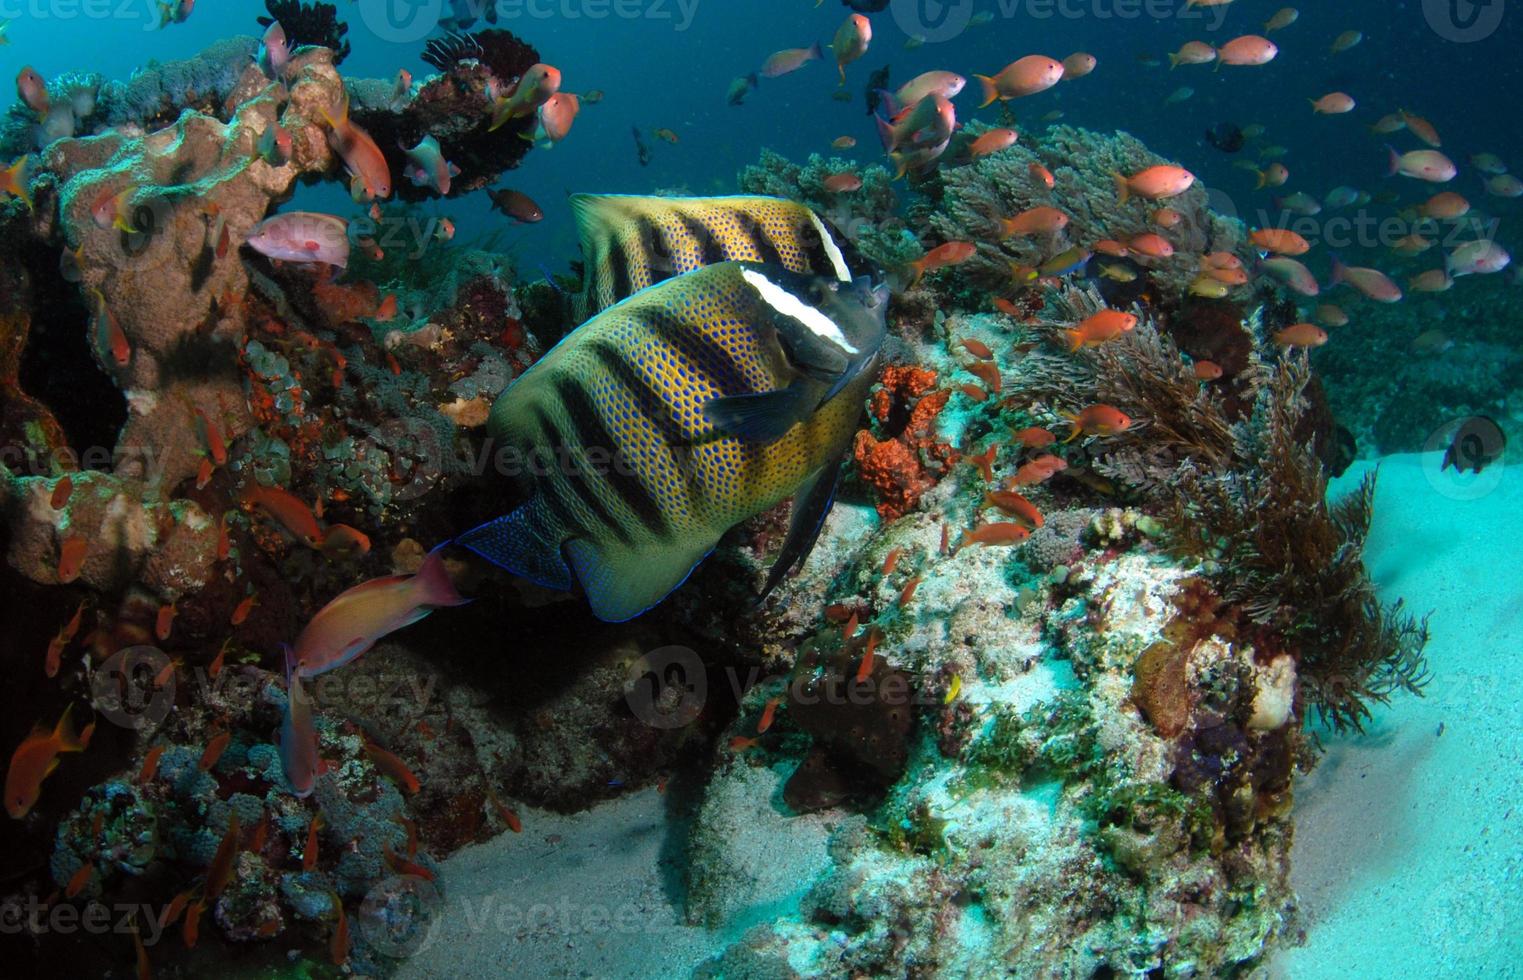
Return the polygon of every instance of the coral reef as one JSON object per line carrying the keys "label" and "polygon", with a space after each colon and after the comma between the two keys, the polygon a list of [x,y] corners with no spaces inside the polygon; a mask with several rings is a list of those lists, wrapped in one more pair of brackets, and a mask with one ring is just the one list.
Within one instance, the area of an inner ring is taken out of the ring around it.
{"label": "coral reef", "polygon": [[349,42],[343,38],[348,32],[348,26],[337,19],[337,9],[334,4],[299,0],[266,0],[265,5],[268,15],[259,17],[257,23],[267,28],[272,22],[279,22],[286,35],[287,42],[293,47],[314,45],[329,48],[333,53],[333,65],[340,65],[351,51]]}

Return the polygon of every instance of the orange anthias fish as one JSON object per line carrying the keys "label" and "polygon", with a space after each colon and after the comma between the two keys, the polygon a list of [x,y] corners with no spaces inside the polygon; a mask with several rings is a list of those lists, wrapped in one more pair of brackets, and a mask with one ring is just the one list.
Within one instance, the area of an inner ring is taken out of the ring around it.
{"label": "orange anthias fish", "polygon": [[153,779],[157,772],[160,759],[165,748],[165,744],[159,744],[150,749],[145,756],[141,767],[135,781],[138,785],[144,785]]}
{"label": "orange anthias fish", "polygon": [[363,188],[364,195],[371,199],[384,199],[390,197],[392,190],[391,172],[384,155],[368,132],[350,121],[347,95],[335,113],[326,108],[322,110],[324,120],[330,129],[329,142],[333,149],[344,161],[357,187]]}
{"label": "orange anthias fish", "polygon": [[986,493],[984,505],[995,507],[1037,528],[1044,527],[1044,518],[1033,503],[1017,492],[1004,490]]}
{"label": "orange anthias fish", "polygon": [[1026,448],[1044,448],[1056,442],[1056,436],[1046,428],[1038,427],[1026,427],[1014,433],[1014,439]]}
{"label": "orange anthias fish", "polygon": [[62,654],[78,632],[88,601],[82,601],[69,621],[64,625],[50,642],[45,661],[45,674],[49,677],[56,676],[60,666]]}
{"label": "orange anthias fish", "polygon": [[1065,331],[1070,345],[1070,351],[1076,351],[1085,346],[1098,346],[1136,328],[1137,315],[1111,309],[1105,309],[1100,311],[1081,322],[1074,328]]}
{"label": "orange anthias fish", "polygon": [[203,886],[203,898],[207,901],[215,901],[230,882],[234,867],[234,860],[238,852],[240,829],[237,811],[230,812],[228,827],[208,868]]}
{"label": "orange anthias fish", "polygon": [[43,780],[57,767],[59,753],[84,751],[94,730],[93,720],[77,736],[73,730],[71,721],[72,703],[64,712],[53,730],[49,731],[39,726],[19,745],[13,754],[6,778],[5,799],[7,812],[14,819],[21,819],[31,810],[39,797]]}
{"label": "orange anthias fish", "polygon": [[394,780],[406,794],[411,795],[419,792],[420,784],[418,778],[400,758],[394,754],[366,739],[364,744],[365,752],[377,769]]}
{"label": "orange anthias fish", "polygon": [[1124,431],[1131,426],[1132,420],[1114,407],[1102,404],[1088,406],[1076,415],[1064,415],[1073,425],[1072,431],[1065,442],[1070,442],[1084,435],[1095,435],[1108,436]]}
{"label": "orange anthias fish", "polygon": [[757,726],[757,735],[763,734],[770,728],[775,717],[775,713],[778,705],[782,698],[775,696],[767,701],[765,705]]}
{"label": "orange anthias fish", "polygon": [[212,736],[204,750],[198,762],[198,768],[203,771],[208,771],[214,766],[226,749],[231,740],[231,733],[224,730]]}
{"label": "orange anthias fish", "polygon": [[964,532],[959,543],[959,550],[971,544],[990,546],[1015,545],[1025,541],[1030,535],[1030,530],[1022,524],[1001,522],[1003,523],[986,523],[972,530]]}
{"label": "orange anthias fish", "polygon": [[319,853],[319,842],[318,833],[324,824],[320,813],[312,817],[310,822],[305,846],[302,858],[303,870],[310,871],[317,867]]}
{"label": "orange anthias fish", "polygon": [[967,242],[949,242],[935,248],[910,264],[909,268],[913,271],[913,277],[907,288],[911,288],[918,283],[925,273],[942,268],[960,264],[969,260],[976,252],[976,246]]}
{"label": "orange anthias fish", "polygon": [[1028,486],[1044,482],[1055,474],[1067,468],[1066,460],[1053,455],[1043,455],[1023,464],[1007,482],[1008,487]]}
{"label": "orange anthias fish", "polygon": [[50,507],[55,510],[60,510],[65,507],[72,493],[73,486],[71,476],[65,475],[58,479],[50,496]]}
{"label": "orange anthias fish", "polygon": [[322,547],[323,533],[316,518],[307,504],[287,491],[276,487],[266,487],[254,484],[243,490],[242,501],[260,510],[283,526],[309,547],[316,548]]}
{"label": "orange anthias fish", "polygon": [[57,568],[58,581],[61,585],[75,581],[80,576],[83,564],[87,554],[89,542],[87,538],[81,535],[72,535],[63,539],[59,545],[59,562]]}
{"label": "orange anthias fish", "polygon": [[371,544],[369,537],[359,530],[344,524],[333,524],[327,530],[322,541],[322,551],[331,557],[344,557],[367,554],[370,550]]}
{"label": "orange anthias fish", "polygon": [[1068,215],[1055,208],[1047,206],[1039,206],[1027,210],[1013,217],[1003,219],[1001,223],[1001,233],[1003,237],[1027,237],[1042,234],[1053,234],[1064,229],[1069,221]]}

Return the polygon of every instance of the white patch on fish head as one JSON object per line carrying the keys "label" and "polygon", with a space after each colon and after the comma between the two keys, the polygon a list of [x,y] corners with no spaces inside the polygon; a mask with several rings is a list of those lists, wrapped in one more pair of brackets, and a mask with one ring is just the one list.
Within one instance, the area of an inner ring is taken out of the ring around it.
{"label": "white patch on fish head", "polygon": [[840,248],[821,219],[813,211],[809,211],[810,220],[819,236],[838,280],[842,282],[851,282],[851,277],[849,269]]}
{"label": "white patch on fish head", "polygon": [[815,335],[839,348],[847,354],[858,354],[859,350],[850,344],[835,322],[818,309],[809,305],[759,272],[751,269],[742,269],[741,275],[773,310],[798,322]]}

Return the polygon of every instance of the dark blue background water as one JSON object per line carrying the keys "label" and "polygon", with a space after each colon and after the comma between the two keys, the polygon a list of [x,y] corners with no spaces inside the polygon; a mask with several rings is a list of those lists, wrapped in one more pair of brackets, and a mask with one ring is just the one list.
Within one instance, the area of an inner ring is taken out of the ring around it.
{"label": "dark blue background water", "polygon": [[[993,22],[965,27],[943,41],[936,27],[917,28],[917,19],[942,8],[935,0],[900,0],[872,18],[876,34],[867,57],[847,69],[850,103],[832,101],[838,75],[829,60],[762,84],[740,108],[725,104],[730,79],[753,70],[774,49],[828,41],[848,11],[835,0],[700,0],[686,25],[676,0],[630,2],[640,17],[593,16],[612,7],[606,0],[547,0],[504,7],[499,25],[526,37],[563,73],[568,91],[604,90],[603,103],[585,107],[569,139],[553,150],[532,152],[499,186],[515,186],[538,199],[548,215],[542,226],[514,229],[506,241],[523,269],[562,265],[576,253],[564,193],[581,190],[633,192],[682,188],[695,193],[733,192],[735,173],[769,146],[799,161],[846,133],[860,141],[847,155],[869,162],[880,158],[861,92],[870,71],[889,63],[894,85],[933,67],[988,74],[1029,53],[1063,56],[1084,49],[1100,59],[1095,74],[1012,104],[1021,128],[1040,128],[1039,118],[1057,108],[1068,123],[1101,130],[1125,128],[1226,192],[1242,213],[1268,205],[1269,192],[1253,193],[1253,178],[1200,138],[1209,125],[1222,121],[1267,125],[1266,142],[1289,146],[1290,189],[1321,196],[1338,183],[1379,191],[1385,162],[1383,141],[1365,130],[1379,116],[1403,106],[1432,120],[1444,135],[1444,149],[1463,167],[1453,188],[1481,202],[1479,178],[1463,164],[1469,153],[1485,149],[1523,167],[1523,133],[1513,120],[1523,84],[1517,57],[1521,11],[1506,11],[1501,28],[1483,40],[1460,44],[1437,31],[1421,0],[1304,3],[1298,23],[1273,35],[1282,52],[1269,66],[1254,68],[1167,67],[1166,53],[1193,38],[1217,45],[1242,33],[1257,33],[1282,0],[1237,0],[1224,8],[1186,10],[1180,1],[1074,0],[1062,8],[1078,16],[1037,16],[1055,6],[1038,1],[984,0],[945,8],[946,23],[958,24],[973,10],[994,14]],[[93,6],[72,0],[0,0],[0,15],[14,18],[0,66],[11,77],[28,62],[48,77],[72,68],[123,77],[150,59],[183,59],[229,33],[257,34],[261,4],[201,0],[188,22],[156,31],[148,0],[101,0]],[[365,0],[339,4],[354,49],[342,72],[388,78],[404,66],[421,78],[432,70],[418,58],[422,42],[395,43],[365,23],[383,5]],[[452,215],[466,238],[506,223],[478,196],[423,207]],[[1306,99],[1343,88],[1360,102],[1354,114],[1328,118],[1313,116]],[[301,204],[352,212],[338,190],[302,191]],[[1340,55],[1327,53],[1333,37],[1349,28],[1364,32],[1364,43]],[[995,107],[978,113],[975,83],[957,102],[962,118],[997,118]],[[636,164],[631,126],[642,128],[654,159],[645,169]],[[1163,102],[1181,84],[1195,88],[1194,97],[1176,106]],[[655,126],[677,131],[681,144],[671,146],[648,135]],[[931,38],[917,50],[905,50],[906,27]],[[1419,201],[1430,188],[1402,185],[1405,196]],[[1485,201],[1504,215],[1516,202]],[[1417,146],[1409,135],[1397,134],[1401,149]]]}

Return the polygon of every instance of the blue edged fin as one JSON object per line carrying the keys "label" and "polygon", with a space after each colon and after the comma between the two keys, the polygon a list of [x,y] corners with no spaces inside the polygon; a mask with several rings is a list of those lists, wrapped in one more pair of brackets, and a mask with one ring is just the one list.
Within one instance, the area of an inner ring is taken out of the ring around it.
{"label": "blue edged fin", "polygon": [[560,546],[563,534],[537,497],[506,515],[460,535],[455,542],[513,573],[530,580],[543,587],[560,591],[569,591],[574,583]]}
{"label": "blue edged fin", "polygon": [[808,395],[812,385],[797,379],[786,388],[762,393],[721,397],[710,400],[703,408],[706,419],[720,431],[748,442],[769,443],[778,440],[813,410],[814,406]]}
{"label": "blue edged fin", "polygon": [[684,583],[698,565],[712,552],[715,542],[707,542],[689,550],[671,543],[658,547],[639,549],[603,546],[584,538],[573,538],[566,543],[565,551],[585,592],[594,615],[605,622],[621,622],[635,618],[660,602]]}
{"label": "blue edged fin", "polygon": [[826,517],[832,507],[842,468],[841,460],[835,460],[822,467],[809,477],[796,493],[793,502],[789,530],[778,556],[771,569],[759,599],[763,599],[786,577],[803,564],[816,543]]}

